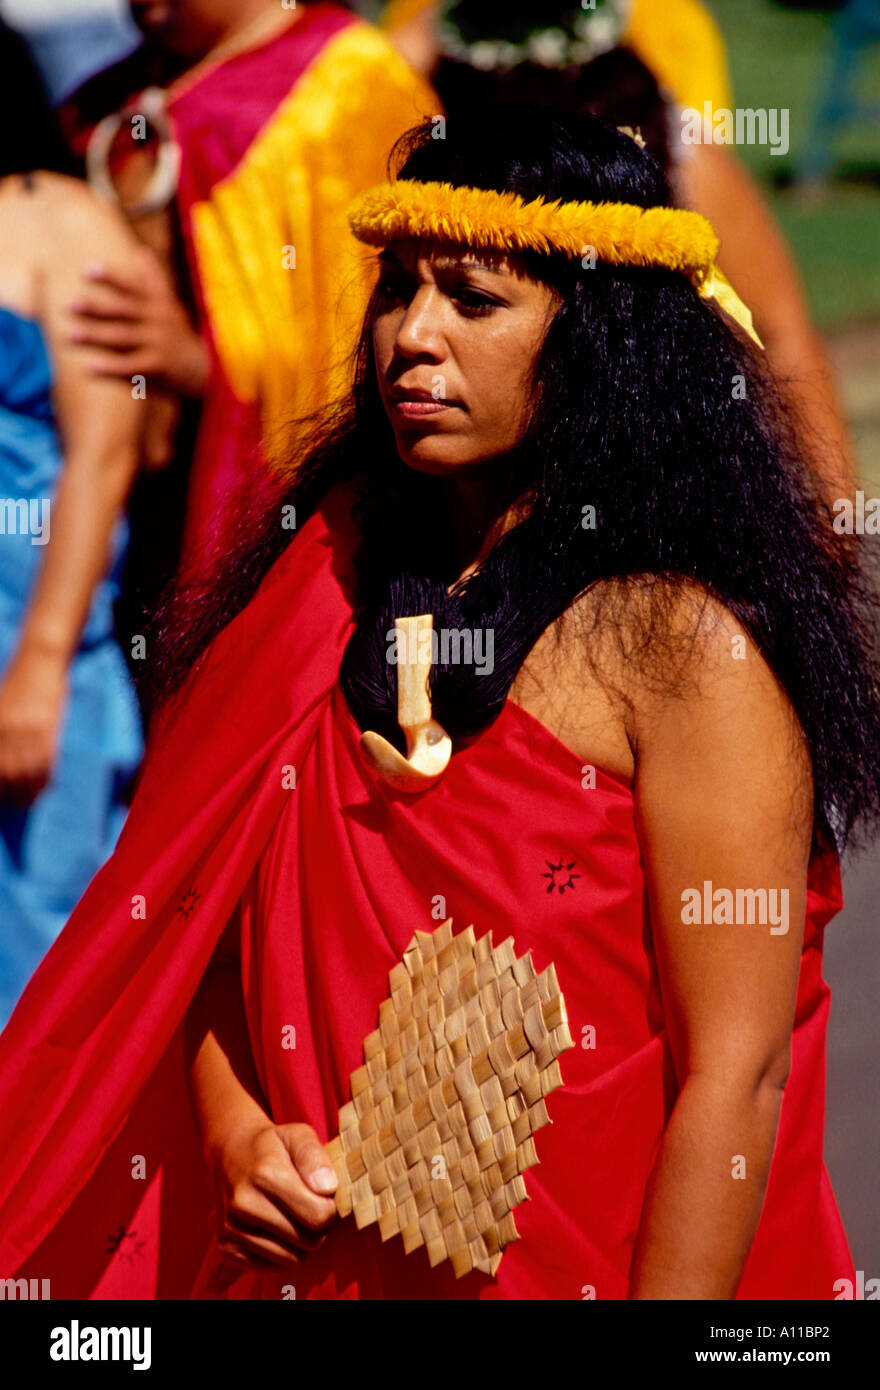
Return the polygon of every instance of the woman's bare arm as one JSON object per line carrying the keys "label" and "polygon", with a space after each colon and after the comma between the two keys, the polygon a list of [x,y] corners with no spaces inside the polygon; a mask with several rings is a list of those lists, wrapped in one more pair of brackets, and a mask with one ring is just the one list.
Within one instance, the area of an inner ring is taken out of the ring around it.
{"label": "woman's bare arm", "polygon": [[130,384],[96,380],[87,373],[66,338],[65,303],[84,266],[97,255],[125,262],[134,241],[120,220],[74,180],[39,173],[30,192],[23,190],[5,211],[10,220],[8,242],[26,257],[34,246],[37,314],[47,339],[54,375],[53,396],[63,458],[55,497],[44,499],[44,534],[41,569],[25,614],[14,655],[0,685],[0,782],[14,793],[35,794],[48,780],[65,701],[67,668],[77,647],[95,587],[107,568],[111,535],[136,472],[140,404],[133,399]]}
{"label": "woman's bare arm", "polygon": [[249,1042],[241,986],[240,965],[233,955],[218,950],[212,959],[188,1011],[186,1023],[187,1062],[194,1110],[206,1153],[210,1157],[227,1142],[230,1134],[244,1127],[271,1126],[272,1122],[257,1074]]}
{"label": "woman's bare arm", "polygon": [[338,1184],[334,1170],[312,1127],[299,1123],[276,1124],[270,1115],[253,1060],[243,1000],[237,940],[239,927],[237,915],[227,928],[188,1011],[185,1034],[191,1096],[207,1162],[216,1187],[219,1248],[229,1259],[261,1268],[289,1267],[319,1243],[336,1212],[330,1196]]}
{"label": "woman's bare arm", "polygon": [[[810,767],[804,741],[788,701],[757,649],[727,611],[713,601],[706,610],[705,635],[695,651],[693,689],[676,699],[644,698],[636,713],[636,805],[669,1040],[680,1089],[661,1144],[647,1192],[635,1254],[630,1297],[636,1299],[731,1299],[736,1291],[761,1212],[787,1073],[804,924],[806,871],[811,837],[812,795]],[[743,899],[738,922],[697,924],[688,890],[704,898],[707,882],[712,890],[768,890],[767,921],[748,923],[748,900]],[[778,895],[774,915],[770,889]]]}
{"label": "woman's bare arm", "polygon": [[124,504],[135,473],[141,417],[140,402],[133,398],[132,383],[96,379],[86,368],[84,355],[68,341],[69,314],[66,305],[87,264],[100,258],[125,266],[137,251],[137,243],[120,218],[73,180],[50,180],[40,174],[33,192],[22,196],[33,200],[32,213],[40,219],[39,200],[45,202],[45,217],[54,221],[54,231],[40,258],[40,318],[47,337],[54,371],[53,399],[63,451],[62,473],[51,516],[51,536],[37,588],[32,598],[22,636],[22,645],[30,643],[69,659],[75,649],[95,586],[105,571],[113,526]]}

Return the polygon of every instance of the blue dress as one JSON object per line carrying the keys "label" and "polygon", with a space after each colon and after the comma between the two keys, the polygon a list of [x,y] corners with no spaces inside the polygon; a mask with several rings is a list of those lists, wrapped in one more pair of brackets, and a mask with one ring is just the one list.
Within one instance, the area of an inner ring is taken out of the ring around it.
{"label": "blue dress", "polygon": [[[28,979],[60,931],[90,881],[113,850],[128,809],[122,797],[142,758],[143,740],[139,709],[123,654],[114,636],[112,611],[129,531],[122,517],[114,530],[109,572],[95,590],[78,649],[68,671],[68,698],[50,782],[26,808],[0,799],[0,1029],[4,1025]],[[52,370],[39,324],[0,306],[0,680],[13,657],[28,602],[46,554],[39,532],[48,510],[50,537],[53,514],[46,500],[54,498],[62,466],[61,446],[50,399]]]}

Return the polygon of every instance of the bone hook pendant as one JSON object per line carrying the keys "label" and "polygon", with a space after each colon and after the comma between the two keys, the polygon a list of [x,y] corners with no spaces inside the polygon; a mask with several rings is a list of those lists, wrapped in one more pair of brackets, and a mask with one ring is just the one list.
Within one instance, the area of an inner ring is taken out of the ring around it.
{"label": "bone hook pendant", "polygon": [[[431,664],[431,639],[421,635],[433,633],[433,614],[394,619],[397,644],[398,722],[405,735],[407,753],[406,758],[385,738],[373,731],[366,731],[361,735],[360,748],[363,760],[373,772],[397,790],[414,793],[428,789],[440,779],[450,760],[452,749],[451,739],[439,723],[433,719],[428,683]],[[405,659],[399,660],[402,647]]]}

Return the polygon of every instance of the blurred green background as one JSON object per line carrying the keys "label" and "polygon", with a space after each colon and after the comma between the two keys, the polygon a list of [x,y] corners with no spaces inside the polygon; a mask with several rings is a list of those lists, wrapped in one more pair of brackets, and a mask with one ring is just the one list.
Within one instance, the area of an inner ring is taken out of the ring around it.
{"label": "blurred green background", "polygon": [[[790,108],[790,150],[786,156],[772,156],[767,147],[741,144],[737,152],[759,180],[799,265],[815,320],[826,336],[852,433],[863,487],[874,493],[880,488],[880,124],[866,120],[841,125],[832,144],[835,157],[834,174],[821,195],[803,197],[789,182],[811,129],[817,103],[827,84],[833,48],[834,11],[789,8],[766,0],[709,0],[709,7],[723,31],[737,106]],[[873,100],[875,111],[880,116],[880,42],[865,50],[852,93],[865,104]]]}
{"label": "blurred green background", "polygon": [[[774,179],[790,171],[803,146],[815,105],[829,70],[834,13],[783,8],[767,0],[710,0],[710,7],[722,29],[727,47],[736,104],[742,107],[789,107],[791,152],[785,156],[772,156],[766,147],[742,144],[737,151],[762,183],[800,265],[817,323],[830,330],[855,320],[880,319],[880,125],[844,126],[834,144],[839,171],[824,201],[803,206],[792,192],[772,187]],[[865,102],[872,95],[880,107],[880,43],[868,51],[860,69],[857,89]]]}

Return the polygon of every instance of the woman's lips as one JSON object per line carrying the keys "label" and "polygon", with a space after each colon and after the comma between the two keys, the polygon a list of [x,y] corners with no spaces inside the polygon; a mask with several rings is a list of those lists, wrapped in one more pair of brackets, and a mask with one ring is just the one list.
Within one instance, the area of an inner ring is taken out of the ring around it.
{"label": "woman's lips", "polygon": [[394,413],[405,418],[417,418],[436,414],[454,407],[451,403],[439,400],[395,399],[391,404]]}

